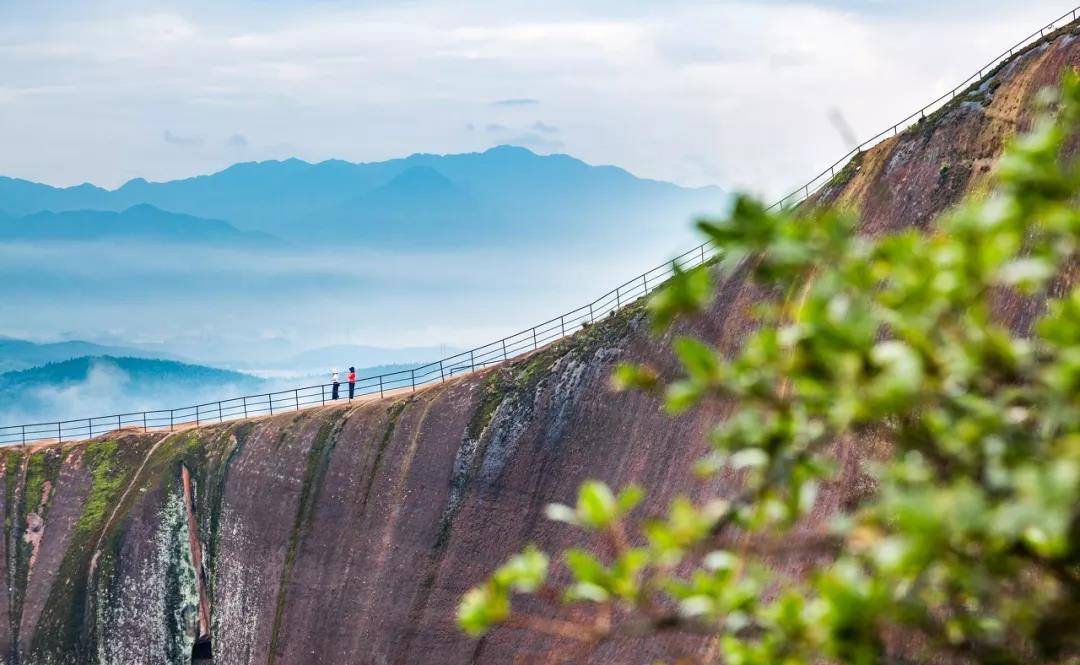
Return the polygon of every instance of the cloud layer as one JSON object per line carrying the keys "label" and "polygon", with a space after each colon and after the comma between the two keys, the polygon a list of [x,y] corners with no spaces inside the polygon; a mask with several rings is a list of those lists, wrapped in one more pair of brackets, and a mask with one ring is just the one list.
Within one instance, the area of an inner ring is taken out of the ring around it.
{"label": "cloud layer", "polygon": [[996,52],[1062,10],[1049,0],[934,3],[871,3],[840,0],[646,3],[639,1],[583,3],[509,0],[497,6],[473,1],[286,3],[133,2],[113,0],[75,5],[53,2],[0,7],[0,145],[0,173],[65,185],[88,181],[111,186],[135,176],[163,179],[216,170],[242,157],[374,160],[416,152],[459,152],[512,141],[539,151],[566,151],[596,163],[616,163],[646,177],[776,192],[799,182],[848,147],[829,116],[834,108],[860,138],[874,133],[968,75]]}

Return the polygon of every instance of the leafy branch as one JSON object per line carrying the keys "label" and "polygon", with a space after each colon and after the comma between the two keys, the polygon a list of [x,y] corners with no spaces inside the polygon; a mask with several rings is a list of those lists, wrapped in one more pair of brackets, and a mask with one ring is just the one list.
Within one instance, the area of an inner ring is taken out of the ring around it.
{"label": "leafy branch", "polygon": [[[461,629],[478,636],[505,622],[567,640],[585,651],[619,635],[646,638],[677,632],[704,637],[696,661],[749,665],[944,659],[1003,664],[1074,662],[1080,654],[1080,414],[1080,290],[1075,285],[1080,218],[1080,167],[1069,156],[1080,130],[1080,78],[1070,72],[1059,90],[1040,93],[1038,119],[1029,133],[1014,140],[1001,160],[991,196],[967,201],[938,219],[927,232],[905,231],[874,237],[859,235],[855,216],[828,209],[770,211],[750,197],[738,197],[730,216],[698,225],[725,257],[720,271],[742,266],[763,297],[755,312],[759,325],[733,357],[726,357],[706,341],[682,335],[673,342],[683,375],[669,382],[648,366],[621,365],[612,377],[615,387],[660,393],[670,414],[680,414],[713,400],[732,405],[731,413],[710,432],[711,451],[695,467],[701,476],[737,471],[742,487],[736,495],[695,502],[677,497],[662,516],[634,519],[645,492],[635,485],[616,492],[596,480],[582,484],[575,506],[551,505],[546,515],[583,532],[584,543],[561,553],[568,583],[554,585],[549,556],[530,546],[464,597],[457,613]],[[807,521],[823,484],[851,483],[831,457],[839,441],[858,446],[874,437],[887,442],[876,455],[865,453],[858,473],[874,490],[822,528]],[[713,294],[710,269],[681,272],[648,305],[658,331],[707,307]],[[553,616],[572,608],[574,620],[512,613],[514,594],[531,594],[547,600]],[[1007,316],[1021,307],[1042,311],[1033,327]]]}

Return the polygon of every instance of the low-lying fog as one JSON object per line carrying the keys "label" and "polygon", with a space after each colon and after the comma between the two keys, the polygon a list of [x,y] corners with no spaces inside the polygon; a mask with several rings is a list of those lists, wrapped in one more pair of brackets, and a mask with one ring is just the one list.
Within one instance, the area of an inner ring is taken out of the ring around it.
{"label": "low-lying fog", "polygon": [[[692,246],[697,239],[688,231],[664,245],[642,246],[629,237],[623,246],[574,251],[555,242],[526,251],[474,250],[400,252],[280,250],[245,251],[147,244],[118,246],[104,243],[0,244],[0,336],[44,342],[75,339],[132,348],[151,356],[243,371],[274,387],[325,380],[331,362],[338,369],[427,361],[522,330],[592,300],[622,282]],[[27,419],[80,417],[105,412],[165,408],[240,394],[244,386],[215,383],[208,386],[135,386],[115,367],[101,363],[81,383],[60,388],[46,385],[25,399],[0,405],[0,426]]]}

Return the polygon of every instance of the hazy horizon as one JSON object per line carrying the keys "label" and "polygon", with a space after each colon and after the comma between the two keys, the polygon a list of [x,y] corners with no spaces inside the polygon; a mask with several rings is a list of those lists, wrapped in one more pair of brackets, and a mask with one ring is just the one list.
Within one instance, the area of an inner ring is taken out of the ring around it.
{"label": "hazy horizon", "polygon": [[505,147],[522,148],[541,156],[569,157],[594,167],[613,168],[624,171],[640,179],[673,184],[688,189],[698,189],[721,188],[717,183],[705,183],[697,185],[684,185],[670,181],[642,176],[616,164],[594,163],[580,158],[569,152],[540,152],[530,147],[508,143],[494,145],[484,149],[462,152],[449,152],[437,153],[422,151],[388,157],[384,159],[354,161],[332,156],[317,160],[309,160],[294,156],[284,156],[277,158],[255,159],[238,161],[208,170],[203,170],[164,179],[156,180],[137,175],[125,180],[107,185],[89,180],[72,183],[60,184],[43,180],[36,180],[0,173],[0,178],[7,177],[61,189],[77,188],[86,184],[112,193],[130,183],[143,181],[153,184],[159,184],[216,175],[235,167],[256,164],[282,164],[290,162],[299,162],[312,166],[340,163],[355,165],[364,165],[396,160],[406,160],[413,157],[434,155],[439,157],[482,154],[489,151]]}

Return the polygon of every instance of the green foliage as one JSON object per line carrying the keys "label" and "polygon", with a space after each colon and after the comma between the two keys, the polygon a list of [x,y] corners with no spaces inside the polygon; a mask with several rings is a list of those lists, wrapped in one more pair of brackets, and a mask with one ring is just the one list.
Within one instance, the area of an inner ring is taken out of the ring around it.
{"label": "green foliage", "polygon": [[686,271],[676,263],[672,263],[673,275],[668,284],[649,299],[647,307],[650,314],[654,329],[662,329],[668,326],[678,315],[699,310],[712,299],[712,283],[710,274],[703,266]]}
{"label": "green foliage", "polygon": [[635,390],[654,390],[661,385],[660,377],[651,369],[642,365],[624,362],[618,364],[612,376],[611,384],[616,391]]}
{"label": "green foliage", "polygon": [[548,556],[531,545],[520,554],[513,557],[495,572],[485,584],[469,591],[463,598],[458,610],[458,624],[466,632],[473,635],[481,635],[493,625],[506,619],[510,612],[510,596],[512,592],[523,593],[530,593],[539,589],[547,577],[549,562]]}
{"label": "green foliage", "polygon": [[[565,551],[566,580],[554,602],[585,603],[595,612],[584,632],[536,618],[524,625],[594,645],[614,635],[681,631],[715,637],[712,660],[739,665],[884,662],[1075,663],[1080,656],[1080,406],[1080,289],[1074,283],[1080,232],[1080,166],[1066,156],[1080,133],[1080,78],[1068,75],[1059,94],[1040,95],[1041,113],[1031,132],[1013,142],[1000,164],[995,191],[985,200],[968,201],[941,217],[927,233],[904,231],[877,237],[859,236],[853,216],[830,210],[771,211],[747,196],[738,199],[729,217],[699,225],[726,257],[742,260],[767,299],[756,309],[760,325],[734,357],[726,358],[704,341],[678,337],[674,348],[684,372],[664,389],[666,409],[677,414],[714,399],[733,405],[729,415],[710,432],[711,452],[696,465],[699,474],[737,473],[741,486],[736,495],[697,501],[677,497],[663,516],[633,521],[629,512],[644,496],[637,487],[617,495],[595,480],[582,484],[576,507],[551,505],[547,516],[577,526],[591,545]],[[707,305],[711,293],[706,270],[680,274],[649,303],[654,323],[660,328]],[[511,615],[504,568],[465,597],[459,619],[469,633],[480,634]],[[808,527],[805,519],[824,483],[872,487],[858,503],[835,517],[828,531]],[[840,475],[832,459],[838,441],[860,444],[883,440],[858,471]],[[659,391],[664,381],[647,367],[620,366],[616,386]],[[1042,304],[1046,310],[1034,325],[1012,314]],[[532,548],[524,555],[547,566],[547,558]]]}
{"label": "green foliage", "polygon": [[615,598],[631,602],[636,600],[640,591],[640,577],[649,560],[649,554],[645,549],[633,548],[622,552],[610,566],[605,566],[590,553],[582,549],[570,549],[565,552],[564,559],[568,569],[573,573],[576,582],[566,589],[565,597],[570,601],[579,600],[602,602]]}
{"label": "green foliage", "polygon": [[644,492],[640,487],[632,485],[625,488],[616,496],[605,483],[589,480],[580,485],[576,508],[558,504],[552,504],[547,507],[546,514],[549,519],[565,522],[597,530],[609,527],[614,521],[623,517],[644,498]]}

